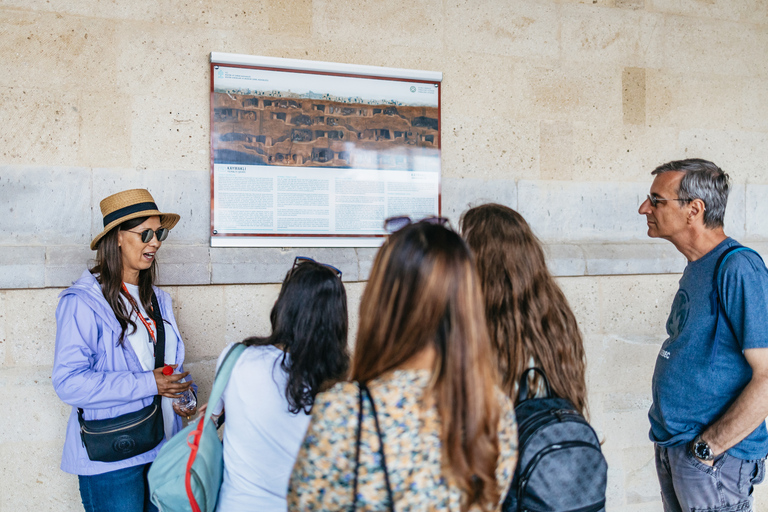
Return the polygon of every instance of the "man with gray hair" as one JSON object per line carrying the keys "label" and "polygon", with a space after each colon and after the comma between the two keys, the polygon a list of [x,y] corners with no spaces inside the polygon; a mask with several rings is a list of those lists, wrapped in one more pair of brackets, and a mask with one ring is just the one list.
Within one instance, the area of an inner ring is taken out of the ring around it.
{"label": "man with gray hair", "polygon": [[729,188],[729,176],[711,162],[699,158],[670,162],[655,169],[650,193],[638,211],[647,218],[648,237],[668,239],[688,259],[666,326],[668,336],[657,357],[652,384],[653,401],[649,412],[651,440],[655,443],[656,465],[665,512],[735,512],[752,511],[752,487],[763,480],[768,449],[768,432],[765,425],[768,409],[768,271],[759,255],[724,234],[723,223]]}

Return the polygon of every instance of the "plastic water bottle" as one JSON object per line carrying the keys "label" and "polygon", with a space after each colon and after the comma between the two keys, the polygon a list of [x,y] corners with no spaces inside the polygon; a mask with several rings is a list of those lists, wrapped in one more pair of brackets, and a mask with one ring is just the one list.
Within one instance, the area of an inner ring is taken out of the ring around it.
{"label": "plastic water bottle", "polygon": [[[190,388],[178,395],[173,399],[173,404],[183,411],[191,411],[195,409],[197,405],[196,397],[191,387]],[[179,381],[180,383],[192,382],[190,375]]]}

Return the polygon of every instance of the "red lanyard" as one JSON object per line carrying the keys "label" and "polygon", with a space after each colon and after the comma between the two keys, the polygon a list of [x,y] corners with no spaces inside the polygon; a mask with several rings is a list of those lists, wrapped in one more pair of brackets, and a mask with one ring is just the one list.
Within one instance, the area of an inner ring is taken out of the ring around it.
{"label": "red lanyard", "polygon": [[[141,313],[141,312],[136,302],[132,296],[128,291],[124,282],[122,288],[133,309],[136,313],[139,318],[146,328],[151,338],[153,343],[156,343],[155,333],[154,329],[150,325]],[[156,329],[156,324],[154,320],[150,318],[150,320]]]}

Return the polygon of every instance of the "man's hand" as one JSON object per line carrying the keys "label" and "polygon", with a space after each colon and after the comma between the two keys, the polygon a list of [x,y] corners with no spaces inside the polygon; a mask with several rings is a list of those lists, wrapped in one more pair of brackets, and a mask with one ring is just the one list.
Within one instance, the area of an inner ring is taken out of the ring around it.
{"label": "man's hand", "polygon": [[765,421],[768,416],[768,348],[745,349],[744,355],[753,372],[751,380],[738,397],[721,418],[708,427],[701,435],[716,455],[720,455],[743,440]]}

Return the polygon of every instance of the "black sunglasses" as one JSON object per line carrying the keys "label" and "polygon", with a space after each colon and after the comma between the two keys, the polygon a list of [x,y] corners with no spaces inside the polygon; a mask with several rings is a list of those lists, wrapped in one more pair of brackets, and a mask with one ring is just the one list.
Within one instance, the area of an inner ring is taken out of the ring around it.
{"label": "black sunglasses", "polygon": [[408,216],[398,216],[387,218],[384,222],[383,228],[387,233],[391,234],[413,223],[425,222],[425,223],[441,225],[441,226],[450,225],[450,222],[448,218],[436,216],[429,216],[414,222],[412,218]]}
{"label": "black sunglasses", "polygon": [[342,275],[342,271],[334,266],[327,264],[318,262],[311,258],[302,256],[296,256],[290,273],[289,275],[293,273],[297,266],[305,262],[311,262],[319,264],[328,268],[332,270],[341,281]]}
{"label": "black sunglasses", "polygon": [[125,231],[136,234],[139,234],[143,243],[149,243],[155,235],[159,242],[163,242],[168,237],[170,230],[166,228],[161,227],[156,230],[149,229],[139,232],[134,231],[126,230]]}

